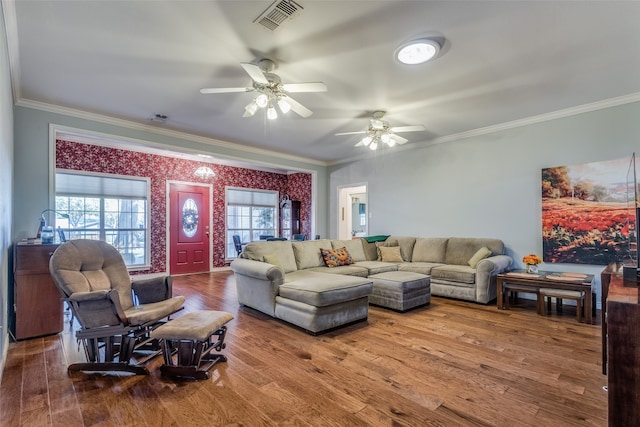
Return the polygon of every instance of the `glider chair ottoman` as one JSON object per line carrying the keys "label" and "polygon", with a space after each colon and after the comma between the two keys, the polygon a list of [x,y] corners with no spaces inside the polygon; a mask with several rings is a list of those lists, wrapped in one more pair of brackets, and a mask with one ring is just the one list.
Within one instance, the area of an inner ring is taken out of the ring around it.
{"label": "glider chair ottoman", "polygon": [[151,334],[152,338],[161,340],[165,364],[161,368],[162,375],[177,378],[192,378],[198,380],[209,379],[208,371],[218,362],[224,362],[228,360],[223,354],[212,354],[213,349],[220,351],[227,346],[224,342],[227,329],[225,325],[234,318],[229,312],[201,310],[188,313],[165,324],[154,330]]}
{"label": "glider chair ottoman", "polygon": [[182,309],[185,300],[183,296],[172,296],[172,277],[166,276],[132,282],[122,256],[114,247],[103,241],[82,239],[68,241],[59,246],[50,259],[49,269],[53,280],[71,309],[73,315],[80,325],[75,337],[83,346],[87,361],[70,365],[67,371],[124,371],[136,374],[149,374],[143,364],[161,353],[158,341],[150,336],[151,332],[169,320],[169,316]]}

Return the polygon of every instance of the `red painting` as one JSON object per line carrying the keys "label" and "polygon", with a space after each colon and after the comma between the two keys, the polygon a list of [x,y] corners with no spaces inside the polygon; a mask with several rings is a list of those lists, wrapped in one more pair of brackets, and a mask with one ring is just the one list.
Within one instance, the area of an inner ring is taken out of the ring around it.
{"label": "red painting", "polygon": [[599,265],[606,265],[614,261],[622,261],[635,257],[635,233],[634,229],[635,214],[633,167],[630,168],[630,158],[568,166],[547,168],[542,170],[542,211],[543,261],[551,263],[569,263]]}

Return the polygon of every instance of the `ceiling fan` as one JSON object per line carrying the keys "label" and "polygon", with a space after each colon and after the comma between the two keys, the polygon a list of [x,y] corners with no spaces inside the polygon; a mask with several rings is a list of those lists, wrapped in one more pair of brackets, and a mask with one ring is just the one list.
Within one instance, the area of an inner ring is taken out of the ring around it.
{"label": "ceiling fan", "polygon": [[334,135],[343,135],[366,134],[355,146],[367,146],[372,150],[376,150],[381,142],[392,148],[396,144],[402,145],[409,140],[396,134],[397,133],[420,131],[425,131],[424,125],[415,125],[395,127],[390,127],[387,121],[381,120],[386,111],[375,111],[369,125],[368,129],[363,131],[338,133]]}
{"label": "ceiling fan", "polygon": [[274,120],[277,116],[276,105],[283,114],[292,110],[302,117],[309,117],[313,112],[289,96],[288,93],[314,92],[327,92],[327,86],[321,82],[314,82],[285,84],[281,83],[280,77],[272,72],[275,67],[274,62],[268,59],[261,59],[258,64],[244,63],[240,64],[253,81],[252,87],[206,88],[199,90],[203,94],[229,93],[236,92],[258,92],[257,96],[245,107],[244,117],[252,117],[259,108],[267,108],[267,117]]}

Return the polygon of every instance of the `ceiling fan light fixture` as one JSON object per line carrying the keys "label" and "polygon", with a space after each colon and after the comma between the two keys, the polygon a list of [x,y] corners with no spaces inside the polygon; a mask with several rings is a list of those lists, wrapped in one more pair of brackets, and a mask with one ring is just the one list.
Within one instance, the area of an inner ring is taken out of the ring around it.
{"label": "ceiling fan light fixture", "polygon": [[259,108],[265,108],[268,104],[269,99],[267,95],[263,93],[262,93],[255,98],[255,102]]}
{"label": "ceiling fan light fixture", "polygon": [[373,151],[375,151],[377,149],[378,145],[379,144],[375,141],[373,141],[369,146],[369,148]]}
{"label": "ceiling fan light fixture", "polygon": [[267,118],[270,120],[274,120],[278,118],[278,115],[276,110],[271,103],[267,109]]}
{"label": "ceiling fan light fixture", "polygon": [[283,114],[287,114],[291,109],[291,105],[284,99],[279,99],[278,101],[278,105],[280,109]]}
{"label": "ceiling fan light fixture", "polygon": [[255,100],[252,101],[252,102],[248,104],[245,108],[245,112],[243,116],[244,117],[251,117],[257,112],[258,108],[258,106]]}
{"label": "ceiling fan light fixture", "polygon": [[373,139],[370,135],[363,137],[361,141],[364,146],[368,146],[373,140]]}
{"label": "ceiling fan light fixture", "polygon": [[422,64],[435,58],[439,52],[441,47],[436,41],[424,38],[411,41],[403,44],[395,50],[395,56],[396,59],[403,64],[412,65]]}
{"label": "ceiling fan light fixture", "polygon": [[390,143],[392,140],[391,136],[387,133],[383,133],[380,138],[383,143],[390,144]]}

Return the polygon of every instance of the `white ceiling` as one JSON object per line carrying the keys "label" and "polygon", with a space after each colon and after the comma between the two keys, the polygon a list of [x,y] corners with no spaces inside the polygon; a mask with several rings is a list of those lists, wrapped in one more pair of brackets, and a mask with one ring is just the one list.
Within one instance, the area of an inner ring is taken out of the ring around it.
{"label": "white ceiling", "polygon": [[[264,148],[330,164],[371,154],[367,148],[354,146],[359,136],[333,136],[339,132],[365,130],[373,110],[385,110],[391,126],[425,124],[427,131],[403,134],[411,140],[404,147],[447,141],[463,135],[541,115],[607,105],[640,100],[640,1],[298,1],[304,9],[273,32],[253,22],[272,1],[62,1],[4,1],[8,32],[11,57],[16,102],[37,101],[253,147]],[[239,62],[254,62],[263,57],[276,61],[283,83],[322,81],[329,87],[327,93],[300,93],[291,95],[315,113],[306,120],[292,113],[269,123],[263,114],[243,119],[244,106],[253,98],[251,93],[201,95],[199,88],[251,86],[251,81]],[[404,41],[421,36],[439,36],[447,39],[440,56],[433,62],[417,66],[402,66],[393,59],[394,49]],[[170,116],[165,124],[148,120],[155,112]],[[10,23],[15,8],[15,29]]]}

